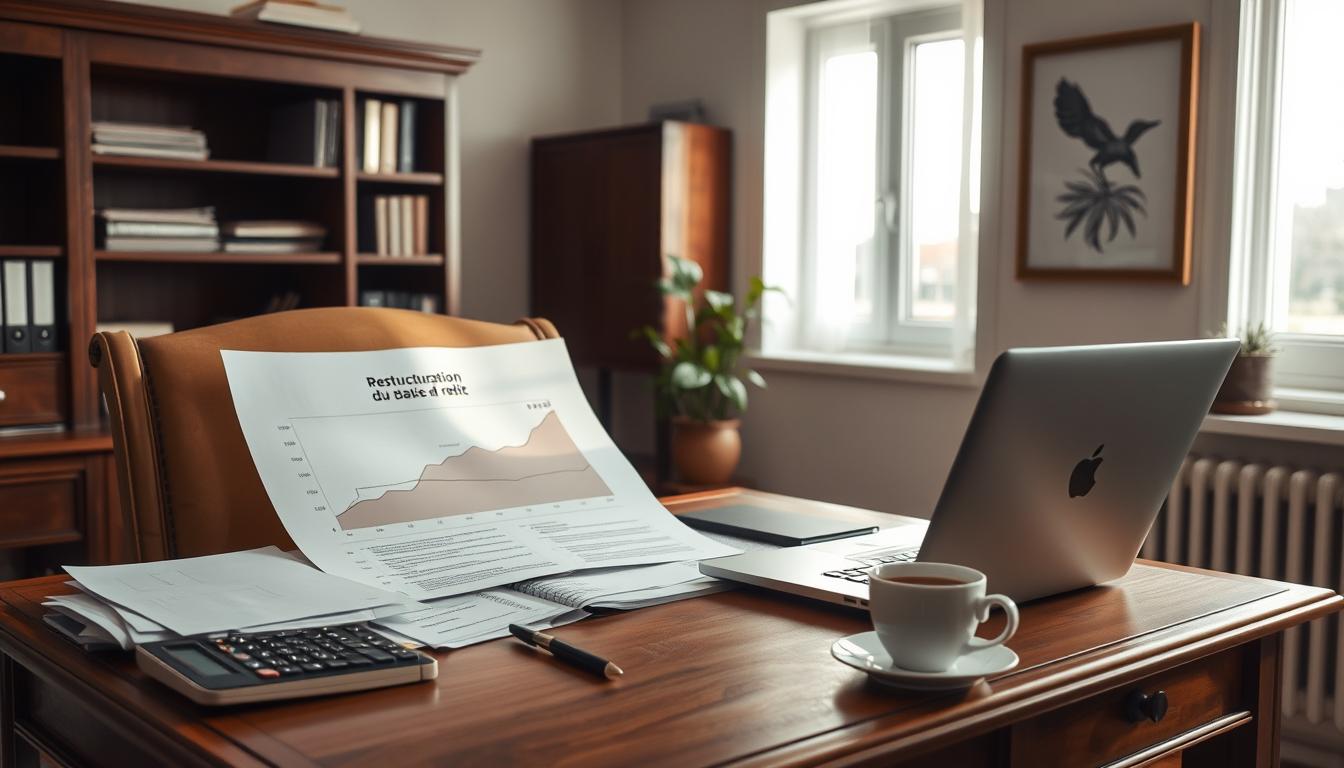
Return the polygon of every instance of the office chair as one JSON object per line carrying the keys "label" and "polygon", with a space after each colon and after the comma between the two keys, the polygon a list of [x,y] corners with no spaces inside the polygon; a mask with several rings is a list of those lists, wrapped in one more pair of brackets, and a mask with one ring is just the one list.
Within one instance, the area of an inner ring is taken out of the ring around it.
{"label": "office chair", "polygon": [[109,410],[122,517],[136,561],[203,555],[270,545],[293,547],[264,489],[237,419],[221,356],[220,349],[293,352],[356,351],[419,346],[469,347],[558,338],[556,328],[546,319],[523,319],[510,326],[403,310],[372,308],[318,308],[275,313],[136,341],[126,332],[96,332],[88,350]]}

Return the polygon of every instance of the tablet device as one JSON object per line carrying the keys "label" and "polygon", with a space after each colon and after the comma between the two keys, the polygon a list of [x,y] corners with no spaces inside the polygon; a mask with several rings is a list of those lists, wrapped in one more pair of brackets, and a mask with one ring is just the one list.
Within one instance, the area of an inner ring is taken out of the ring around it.
{"label": "tablet device", "polygon": [[798,546],[868,534],[877,531],[879,527],[818,516],[813,516],[752,505],[739,504],[683,513],[677,517],[690,527],[784,546]]}

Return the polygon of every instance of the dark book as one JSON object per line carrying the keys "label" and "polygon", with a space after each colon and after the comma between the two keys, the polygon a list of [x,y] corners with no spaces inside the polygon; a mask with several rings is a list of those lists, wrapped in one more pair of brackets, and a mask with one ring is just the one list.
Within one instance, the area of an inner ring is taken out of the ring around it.
{"label": "dark book", "polygon": [[413,172],[415,168],[415,144],[416,102],[409,100],[403,100],[400,106],[400,114],[397,171],[402,172]]}
{"label": "dark book", "polygon": [[324,161],[327,127],[328,102],[320,99],[307,99],[278,107],[271,112],[267,159],[274,162],[322,166]]}
{"label": "dark book", "polygon": [[324,166],[329,167],[337,167],[339,163],[339,157],[341,146],[340,134],[341,118],[341,102],[337,100],[327,100],[325,144],[324,151]]}

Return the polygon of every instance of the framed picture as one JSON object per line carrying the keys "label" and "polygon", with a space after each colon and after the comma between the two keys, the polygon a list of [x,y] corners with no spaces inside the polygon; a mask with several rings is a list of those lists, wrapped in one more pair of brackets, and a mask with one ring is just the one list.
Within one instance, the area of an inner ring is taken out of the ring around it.
{"label": "framed picture", "polygon": [[1024,49],[1017,258],[1018,279],[1122,279],[1190,283],[1193,180],[1199,30],[1196,22],[1181,25],[1028,45]]}

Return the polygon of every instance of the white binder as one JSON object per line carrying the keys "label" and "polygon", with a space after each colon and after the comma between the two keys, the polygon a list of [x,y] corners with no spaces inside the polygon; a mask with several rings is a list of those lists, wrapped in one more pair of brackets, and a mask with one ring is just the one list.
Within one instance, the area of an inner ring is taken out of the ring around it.
{"label": "white binder", "polygon": [[32,351],[30,328],[28,277],[27,262],[20,260],[5,260],[3,264],[4,318],[4,353],[26,353]]}

